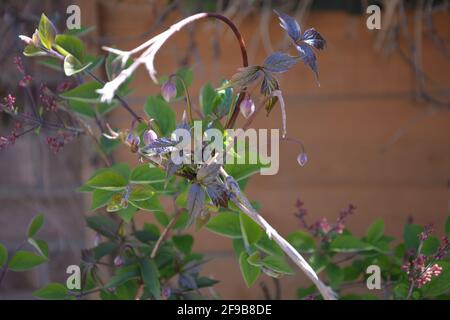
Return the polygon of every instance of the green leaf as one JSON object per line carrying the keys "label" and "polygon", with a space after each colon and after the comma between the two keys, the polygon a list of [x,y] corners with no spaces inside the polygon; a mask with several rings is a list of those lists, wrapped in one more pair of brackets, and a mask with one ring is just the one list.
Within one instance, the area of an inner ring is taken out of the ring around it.
{"label": "green leaf", "polygon": [[260,252],[256,251],[248,257],[247,261],[252,265],[256,267],[261,267],[263,265],[261,260],[261,256]]}
{"label": "green leaf", "polygon": [[86,184],[88,186],[97,189],[112,191],[119,191],[124,189],[127,185],[127,180],[123,176],[113,169],[107,169],[102,171],[90,179]]}
{"label": "green leaf", "polygon": [[312,286],[305,288],[301,288],[297,289],[297,298],[300,299],[304,299],[316,293],[317,293],[317,289],[313,284]]}
{"label": "green leaf", "polygon": [[29,238],[28,241],[39,253],[42,256],[48,259],[49,255],[49,252],[48,245],[44,240]]}
{"label": "green leaf", "polygon": [[256,242],[256,247],[266,253],[270,255],[277,255],[281,256],[285,254],[282,250],[274,240],[269,239],[265,232],[263,233],[261,237],[257,243]]}
{"label": "green leaf", "polygon": [[102,85],[95,81],[90,81],[82,84],[70,90],[66,91],[60,95],[60,97],[71,101],[77,101],[87,103],[99,103],[99,94],[95,91],[102,87]]}
{"label": "green leaf", "polygon": [[147,185],[139,185],[133,187],[129,197],[129,200],[134,201],[143,201],[151,198],[154,196],[155,192],[153,188]]}
{"label": "green leaf", "polygon": [[261,272],[260,268],[252,265],[247,261],[249,257],[247,253],[243,251],[240,255],[239,260],[240,269],[242,273],[244,280],[246,284],[249,288],[253,285],[259,276]]}
{"label": "green leaf", "polygon": [[197,288],[202,288],[214,286],[215,284],[219,283],[219,281],[206,277],[201,277],[197,279]]}
{"label": "green leaf", "polygon": [[47,54],[46,52],[31,44],[29,45],[27,45],[24,49],[23,54],[28,57],[42,56],[46,56]]}
{"label": "green leaf", "polygon": [[84,65],[76,58],[73,55],[69,54],[65,57],[63,66],[65,75],[69,77],[70,76],[74,75],[81,72],[90,67],[92,63],[90,62]]}
{"label": "green leaf", "polygon": [[182,67],[184,68],[180,68],[177,72],[177,76],[175,80],[176,83],[177,93],[176,99],[179,99],[184,96],[184,88],[180,79],[178,78],[181,78],[186,86],[187,87],[188,87],[192,84],[193,78],[193,73],[191,68],[187,67]]}
{"label": "green leaf", "polygon": [[405,244],[406,248],[409,249],[417,249],[420,243],[419,234],[423,231],[423,227],[418,225],[412,224],[405,224],[404,228],[403,237]]}
{"label": "green leaf", "polygon": [[191,252],[194,240],[192,236],[190,235],[181,235],[177,236],[173,236],[172,239],[172,240],[177,248],[179,250],[185,254],[189,254]]}
{"label": "green leaf", "polygon": [[118,244],[113,242],[107,241],[108,242],[103,242],[94,248],[94,256],[96,260],[100,260],[101,258],[105,256],[113,253],[117,249],[119,245]]}
{"label": "green leaf", "polygon": [[240,221],[239,216],[233,213],[229,212],[222,212],[210,218],[209,222],[206,224],[206,228],[211,231],[218,234],[226,236],[232,238],[240,238],[242,237],[240,225]]}
{"label": "green leaf", "polygon": [[112,140],[107,138],[103,136],[101,136],[100,139],[100,145],[102,150],[108,155],[109,155],[121,144],[120,140]]}
{"label": "green leaf", "polygon": [[374,222],[372,224],[368,229],[366,238],[369,243],[374,243],[380,239],[383,236],[384,232],[385,225],[383,219],[379,218],[381,219],[378,219]]}
{"label": "green leaf", "polygon": [[239,215],[241,231],[242,231],[242,235],[244,240],[247,245],[251,245],[257,242],[261,237],[263,233],[263,231],[259,226],[259,225],[246,215],[242,213],[239,214]]}
{"label": "green leaf", "polygon": [[28,227],[27,235],[29,239],[30,238],[34,237],[37,232],[41,229],[44,223],[44,215],[42,214],[38,214],[33,218]]}
{"label": "green leaf", "polygon": [[92,196],[92,202],[91,209],[89,210],[93,211],[101,207],[105,206],[116,192],[98,189],[97,189],[93,191]]}
{"label": "green leaf", "polygon": [[117,222],[116,222],[111,218],[107,216],[101,215],[95,215],[85,218],[88,226],[90,228],[104,236],[110,238],[114,238],[116,237],[116,233],[119,227]]}
{"label": "green leaf", "polygon": [[41,299],[50,300],[62,300],[67,298],[68,296],[68,289],[63,285],[59,283],[51,283],[38,290],[33,292],[33,296],[34,296]]}
{"label": "green leaf", "polygon": [[165,175],[164,171],[158,168],[152,167],[148,164],[143,164],[136,167],[132,172],[130,178],[130,182],[136,184],[144,184],[161,183],[165,183]]}
{"label": "green leaf", "polygon": [[121,217],[124,222],[129,223],[131,222],[137,212],[138,211],[136,207],[132,206],[129,206],[116,212]]}
{"label": "green leaf", "polygon": [[146,211],[155,212],[163,211],[163,209],[161,205],[157,196],[152,196],[154,197],[141,201],[130,200],[130,203],[134,206],[138,208]]}
{"label": "green leaf", "polygon": [[440,244],[440,243],[439,239],[433,236],[429,236],[424,242],[422,247],[421,252],[422,253],[429,256],[433,255],[437,250]]}
{"label": "green leaf", "polygon": [[145,105],[144,109],[146,113],[149,117],[154,119],[155,129],[157,129],[158,136],[168,136],[175,130],[176,126],[176,117],[175,113],[169,105],[161,96],[150,96],[147,101]]}
{"label": "green leaf", "polygon": [[[92,119],[96,117],[96,113],[94,109],[92,107],[90,103],[83,102],[75,100],[68,100],[68,105],[71,110],[79,115],[81,115]],[[102,136],[102,138],[106,138]]]}
{"label": "green leaf", "polygon": [[246,251],[244,242],[242,238],[236,238],[232,240],[233,251],[235,255],[236,259],[239,259],[241,253]]}
{"label": "green leaf", "polygon": [[13,271],[25,271],[33,268],[47,261],[48,260],[44,257],[40,256],[30,252],[24,251],[17,251],[14,255],[9,263],[9,269]]}
{"label": "green leaf", "polygon": [[202,87],[200,94],[200,106],[204,116],[207,116],[213,113],[219,104],[220,100],[217,94],[217,93],[213,87],[210,83],[208,83]]}
{"label": "green leaf", "polygon": [[408,295],[409,288],[408,284],[404,283],[398,283],[393,289],[394,297],[395,295],[396,299],[406,299]]}
{"label": "green leaf", "polygon": [[52,46],[55,41],[56,31],[56,29],[52,22],[49,20],[45,14],[42,14],[40,20],[38,30],[38,32],[40,40],[44,47],[50,50],[52,49]]}
{"label": "green leaf", "polygon": [[160,298],[161,288],[160,290],[159,274],[158,269],[154,261],[149,259],[141,259],[139,263],[142,278],[146,288],[156,299]]}
{"label": "green leaf", "polygon": [[8,258],[8,252],[5,246],[0,243],[0,268],[4,265]]}
{"label": "green leaf", "polygon": [[327,256],[320,254],[314,253],[309,259],[309,263],[316,273],[319,273],[324,270],[329,263],[329,260]]}
{"label": "green leaf", "polygon": [[339,235],[331,242],[330,246],[330,250],[336,252],[355,252],[372,250],[373,248],[371,245],[364,242],[351,235]]}
{"label": "green leaf", "polygon": [[83,44],[81,40],[76,37],[68,35],[62,34],[56,36],[55,40],[56,48],[63,56],[70,54],[72,55],[80,61],[83,61],[84,57],[85,49]]}
{"label": "green leaf", "polygon": [[345,275],[343,271],[340,267],[335,264],[330,264],[326,267],[325,272],[327,275],[330,284],[333,289],[337,289],[341,285],[344,280]]}
{"label": "green leaf", "polygon": [[118,270],[116,274],[117,275],[112,276],[105,285],[104,288],[105,289],[111,288],[115,288],[122,284],[126,283],[126,282],[131,280],[138,279],[141,275],[140,268],[136,265],[132,265],[130,266],[124,267]]}
{"label": "green leaf", "polygon": [[267,268],[278,273],[283,274],[288,274],[290,275],[294,274],[294,273],[288,264],[285,260],[284,257],[276,256],[266,256],[262,261],[262,265]]}
{"label": "green leaf", "polygon": [[294,248],[300,252],[313,252],[316,248],[316,246],[314,238],[309,234],[303,231],[295,231],[287,236],[287,240]]}
{"label": "green leaf", "polygon": [[446,261],[440,261],[437,263],[442,269],[441,273],[438,277],[433,277],[431,281],[422,287],[422,292],[425,297],[435,297],[445,293],[450,290],[450,262]]}

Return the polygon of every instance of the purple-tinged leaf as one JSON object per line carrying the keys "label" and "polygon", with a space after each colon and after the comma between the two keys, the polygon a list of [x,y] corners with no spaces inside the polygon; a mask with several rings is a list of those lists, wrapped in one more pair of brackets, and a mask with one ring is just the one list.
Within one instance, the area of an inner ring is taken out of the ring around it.
{"label": "purple-tinged leaf", "polygon": [[316,59],[316,56],[313,50],[309,45],[302,43],[296,46],[297,49],[300,53],[300,57],[307,66],[309,66],[314,73],[316,77],[317,82],[319,81],[318,70]]}
{"label": "purple-tinged leaf", "polygon": [[301,38],[301,29],[297,21],[292,17],[288,15],[278,11],[274,10],[274,11],[279,17],[280,22],[280,26],[284,29],[285,29],[290,38],[296,42]]}
{"label": "purple-tinged leaf", "polygon": [[298,57],[294,57],[284,53],[280,52],[276,52],[272,54],[265,60],[263,65],[264,69],[270,72],[279,73],[287,71],[291,68],[297,63],[299,59]]}
{"label": "purple-tinged leaf", "polygon": [[214,164],[207,165],[200,168],[197,173],[197,180],[206,185],[215,182],[216,178],[218,177],[221,166],[220,164],[212,163]]}
{"label": "purple-tinged leaf", "polygon": [[255,82],[261,77],[262,73],[261,67],[257,66],[251,66],[249,67],[239,68],[237,73],[232,76],[229,82],[225,84],[216,90],[222,90],[230,87],[239,88],[243,88],[249,86]]}
{"label": "purple-tinged leaf", "polygon": [[326,45],[326,41],[321,35],[318,31],[313,28],[308,28],[304,33],[303,38],[302,36],[302,41],[315,48],[320,50],[324,49]]}
{"label": "purple-tinged leaf", "polygon": [[218,182],[214,182],[216,183],[209,184],[207,187],[207,193],[210,198],[215,206],[219,207],[228,208],[229,192],[226,187],[222,184]]}
{"label": "purple-tinged leaf", "polygon": [[176,146],[179,142],[163,137],[155,140],[150,143],[143,148],[142,147],[142,152],[152,156],[156,155],[160,155],[164,154],[169,153],[176,150]]}
{"label": "purple-tinged leaf", "polygon": [[265,96],[270,96],[274,90],[278,90],[279,89],[279,85],[278,82],[274,76],[273,76],[268,72],[264,72],[264,76],[263,80],[261,84],[261,94],[263,94]]}
{"label": "purple-tinged leaf", "polygon": [[166,188],[168,184],[170,179],[182,166],[182,164],[176,164],[172,161],[171,157],[166,164],[165,169],[166,169],[165,188]]}
{"label": "purple-tinged leaf", "polygon": [[193,290],[197,289],[197,285],[195,279],[191,274],[186,274],[180,274],[178,280],[179,287],[180,286],[184,288]]}
{"label": "purple-tinged leaf", "polygon": [[200,184],[196,183],[194,183],[190,188],[189,190],[187,202],[187,206],[189,217],[189,221],[188,225],[190,225],[194,219],[200,215],[203,209],[204,205],[205,196],[205,192],[203,188]]}

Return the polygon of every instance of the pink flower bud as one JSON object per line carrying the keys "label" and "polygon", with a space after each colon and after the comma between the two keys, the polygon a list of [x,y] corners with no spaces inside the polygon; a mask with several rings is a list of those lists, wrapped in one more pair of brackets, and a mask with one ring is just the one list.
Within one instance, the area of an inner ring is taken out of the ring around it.
{"label": "pink flower bud", "polygon": [[125,262],[123,258],[120,256],[116,256],[114,260],[114,262],[113,260],[115,266],[119,267],[123,266]]}
{"label": "pink flower bud", "polygon": [[255,105],[251,98],[246,98],[241,102],[240,106],[240,110],[242,114],[245,118],[248,118],[254,113],[255,109]]}
{"label": "pink flower bud", "polygon": [[145,131],[143,135],[143,140],[145,145],[148,145],[152,142],[158,138],[156,132],[154,130],[150,129],[146,131]]}
{"label": "pink flower bud", "polygon": [[176,85],[170,81],[167,81],[161,88],[161,93],[165,101],[170,102],[172,99],[176,97],[177,91]]}

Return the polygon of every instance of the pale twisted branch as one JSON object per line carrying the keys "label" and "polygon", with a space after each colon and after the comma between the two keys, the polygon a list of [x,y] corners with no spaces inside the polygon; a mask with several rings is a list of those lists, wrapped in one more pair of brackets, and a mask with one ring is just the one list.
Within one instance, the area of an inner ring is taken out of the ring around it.
{"label": "pale twisted branch", "polygon": [[230,200],[245,214],[258,224],[266,233],[269,238],[274,240],[289,257],[306,275],[315,285],[325,300],[336,300],[337,296],[333,291],[320,280],[315,272],[298,251],[275,230],[252,206],[246,196],[240,190],[235,180],[222,168],[221,170],[221,174],[225,181],[229,191],[231,192]]}

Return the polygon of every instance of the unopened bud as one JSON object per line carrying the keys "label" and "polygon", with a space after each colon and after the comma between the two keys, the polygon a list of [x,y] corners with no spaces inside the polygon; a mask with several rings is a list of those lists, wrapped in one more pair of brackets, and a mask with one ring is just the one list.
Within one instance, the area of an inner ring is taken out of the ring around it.
{"label": "unopened bud", "polygon": [[114,262],[113,260],[115,266],[119,267],[123,266],[125,262],[123,258],[120,256],[116,256],[114,260]]}
{"label": "unopened bud", "polygon": [[161,93],[165,101],[169,102],[174,98],[176,97],[177,91],[176,85],[172,82],[171,81],[167,81],[161,88]]}
{"label": "unopened bud", "polygon": [[145,145],[148,145],[152,142],[157,139],[157,135],[155,131],[151,129],[147,130],[146,130],[143,135],[143,140]]}
{"label": "unopened bud", "polygon": [[242,114],[245,118],[248,118],[254,113],[255,109],[255,105],[251,98],[246,98],[241,102],[240,106],[240,110]]}
{"label": "unopened bud", "polygon": [[304,166],[307,163],[308,159],[307,154],[305,152],[301,152],[298,156],[297,158],[297,162],[298,162],[300,166]]}
{"label": "unopened bud", "polygon": [[23,35],[19,35],[20,40],[24,41],[27,45],[29,45],[33,43],[33,41],[30,37]]}

